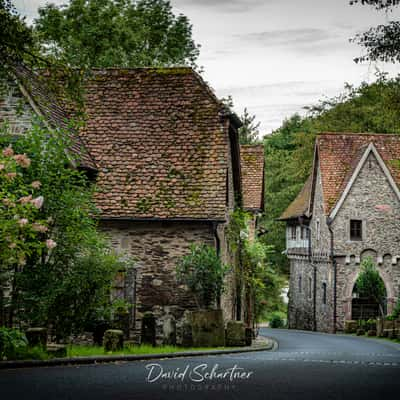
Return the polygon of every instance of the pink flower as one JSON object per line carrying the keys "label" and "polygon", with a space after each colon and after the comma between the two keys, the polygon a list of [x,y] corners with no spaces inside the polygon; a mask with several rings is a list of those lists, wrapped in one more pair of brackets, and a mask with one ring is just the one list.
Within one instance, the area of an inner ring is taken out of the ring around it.
{"label": "pink flower", "polygon": [[17,201],[20,202],[22,204],[26,204],[32,201],[32,196],[30,195],[22,197]]}
{"label": "pink flower", "polygon": [[31,187],[35,189],[39,189],[41,186],[41,182],[39,181],[34,181],[31,183]]}
{"label": "pink flower", "polygon": [[9,146],[4,149],[2,153],[4,157],[10,157],[14,155],[14,152],[11,146],[11,145]]}
{"label": "pink flower", "polygon": [[17,163],[19,165],[23,168],[27,168],[30,166],[31,162],[31,160],[25,155],[27,154],[19,154],[14,156],[14,159]]}
{"label": "pink flower", "polygon": [[18,175],[14,172],[9,172],[11,173],[7,173],[5,176],[10,179],[12,180],[13,179]]}
{"label": "pink flower", "polygon": [[48,229],[47,227],[38,223],[34,223],[33,225],[32,223],[32,229],[35,231],[42,233],[46,232]]}
{"label": "pink flower", "polygon": [[22,219],[19,219],[18,224],[22,227],[29,223],[28,219],[24,218],[20,218]]}
{"label": "pink flower", "polygon": [[9,199],[8,198],[4,198],[2,201],[4,205],[11,207],[14,207],[15,206],[14,202],[13,202]]}
{"label": "pink flower", "polygon": [[56,247],[57,245],[57,243],[51,239],[47,239],[49,240],[46,240],[46,247],[50,250]]}
{"label": "pink flower", "polygon": [[4,170],[5,169],[5,165],[4,164],[0,164],[0,171]]}
{"label": "pink flower", "polygon": [[43,196],[40,196],[36,198],[31,200],[30,202],[38,209],[40,209],[43,205],[44,200]]}

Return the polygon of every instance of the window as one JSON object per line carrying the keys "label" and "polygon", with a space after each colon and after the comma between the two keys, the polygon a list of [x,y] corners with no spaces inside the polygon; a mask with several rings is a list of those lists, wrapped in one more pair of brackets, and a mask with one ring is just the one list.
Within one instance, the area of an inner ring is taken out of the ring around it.
{"label": "window", "polygon": [[308,297],[311,298],[312,296],[312,280],[310,277],[308,280],[309,287],[308,285]]}
{"label": "window", "polygon": [[327,300],[327,287],[326,283],[323,283],[322,286],[322,292],[323,290],[322,296],[322,300],[323,304],[326,304]]}
{"label": "window", "polygon": [[320,239],[320,221],[318,218],[316,221],[316,238],[318,242]]}
{"label": "window", "polygon": [[301,240],[304,240],[306,236],[306,228],[302,227],[301,228]]}
{"label": "window", "polygon": [[350,240],[355,241],[361,241],[362,239],[362,221],[360,220],[350,220]]}
{"label": "window", "polygon": [[297,240],[297,227],[295,226],[291,226],[291,240]]}
{"label": "window", "polygon": [[302,291],[302,278],[303,277],[299,276],[298,285],[298,289],[300,294]]}

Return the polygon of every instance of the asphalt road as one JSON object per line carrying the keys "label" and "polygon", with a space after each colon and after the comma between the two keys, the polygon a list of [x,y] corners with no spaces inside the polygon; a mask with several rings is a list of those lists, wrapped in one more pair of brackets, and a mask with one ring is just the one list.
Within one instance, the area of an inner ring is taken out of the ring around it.
{"label": "asphalt road", "polygon": [[348,399],[400,399],[400,345],[381,340],[297,331],[261,329],[261,333],[274,338],[280,343],[276,351],[203,357],[198,357],[153,361],[81,366],[36,368],[0,371],[0,399],[22,400],[73,399],[119,400],[160,399],[245,399],[301,399]]}

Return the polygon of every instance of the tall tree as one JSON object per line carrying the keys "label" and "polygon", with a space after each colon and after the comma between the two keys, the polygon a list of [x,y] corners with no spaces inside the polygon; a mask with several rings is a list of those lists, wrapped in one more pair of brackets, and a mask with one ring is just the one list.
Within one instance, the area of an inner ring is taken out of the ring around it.
{"label": "tall tree", "polygon": [[10,63],[20,62],[21,61],[34,56],[34,45],[35,43],[31,28],[27,26],[24,19],[18,13],[10,0],[0,0],[0,58],[1,62],[0,69],[1,79],[4,75]]}
{"label": "tall tree", "polygon": [[39,9],[39,18],[35,20],[35,29],[44,53],[56,59],[63,60],[71,66],[86,67],[133,67],[187,65],[194,66],[199,53],[199,47],[192,38],[192,26],[185,15],[174,15],[170,2],[166,0],[70,0],[67,5],[56,6],[51,3]]}
{"label": "tall tree", "polygon": [[[362,56],[355,58],[355,62],[371,61],[396,62],[400,62],[400,21],[390,21],[386,24],[381,24],[355,36],[352,40],[365,48],[366,54]],[[380,11],[392,12],[393,8],[400,4],[400,0],[351,0],[349,5],[359,4],[371,6]]]}
{"label": "tall tree", "polygon": [[242,126],[239,130],[239,139],[241,144],[256,144],[259,140],[259,132],[260,122],[255,122],[257,116],[251,115],[248,111],[246,107],[241,117]]}

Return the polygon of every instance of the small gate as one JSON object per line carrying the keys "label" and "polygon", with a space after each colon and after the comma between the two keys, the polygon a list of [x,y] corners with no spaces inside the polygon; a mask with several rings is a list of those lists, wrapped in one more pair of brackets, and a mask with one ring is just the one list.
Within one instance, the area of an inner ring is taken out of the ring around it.
{"label": "small gate", "polygon": [[[361,320],[374,319],[380,315],[379,304],[371,299],[367,298],[352,298],[352,320]],[[382,305],[384,314],[386,315],[386,301],[384,301]]]}

